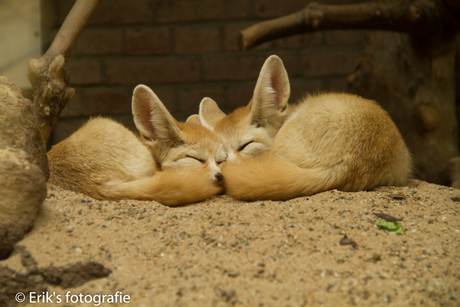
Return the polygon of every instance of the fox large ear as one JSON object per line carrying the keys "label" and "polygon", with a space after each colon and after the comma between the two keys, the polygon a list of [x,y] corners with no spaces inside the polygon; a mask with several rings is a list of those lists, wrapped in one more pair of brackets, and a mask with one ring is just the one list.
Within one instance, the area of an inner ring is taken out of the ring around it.
{"label": "fox large ear", "polygon": [[263,125],[270,122],[273,117],[278,114],[281,115],[286,111],[288,101],[290,94],[290,86],[288,76],[281,59],[275,55],[271,55],[265,62],[259,75],[253,96],[251,110],[253,123]]}
{"label": "fox large ear", "polygon": [[200,120],[199,116],[198,114],[195,114],[191,115],[187,118],[186,123],[190,125],[201,126],[202,126]]}
{"label": "fox large ear", "polygon": [[138,85],[134,90],[132,101],[132,109],[134,122],[138,130],[143,137],[148,140],[153,140],[165,143],[172,147],[183,142],[180,136],[180,130],[176,121],[168,111],[160,100],[151,89],[144,85]]}
{"label": "fox large ear", "polygon": [[206,97],[200,103],[199,111],[199,115],[200,121],[202,126],[212,131],[217,123],[227,115],[220,109],[215,101],[210,98]]}

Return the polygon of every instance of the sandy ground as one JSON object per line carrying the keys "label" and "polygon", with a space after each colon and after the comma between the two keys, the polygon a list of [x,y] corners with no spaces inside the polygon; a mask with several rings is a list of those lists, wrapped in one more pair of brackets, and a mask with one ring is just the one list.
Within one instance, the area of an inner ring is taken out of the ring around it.
{"label": "sandy ground", "polygon": [[[335,190],[284,202],[265,201],[248,203],[235,201],[226,196],[221,196],[193,205],[171,208],[157,203],[127,200],[114,202],[100,201],[50,185],[47,198],[33,230],[16,247],[14,254],[8,259],[0,262],[0,277],[7,286],[0,290],[0,306],[297,306],[460,306],[460,214],[459,190],[413,180],[409,187],[385,187],[369,192],[346,193]],[[375,211],[403,219],[404,235],[387,234],[375,226]],[[24,303],[16,304],[14,295],[20,291],[26,294]],[[357,244],[340,245],[344,234]]]}

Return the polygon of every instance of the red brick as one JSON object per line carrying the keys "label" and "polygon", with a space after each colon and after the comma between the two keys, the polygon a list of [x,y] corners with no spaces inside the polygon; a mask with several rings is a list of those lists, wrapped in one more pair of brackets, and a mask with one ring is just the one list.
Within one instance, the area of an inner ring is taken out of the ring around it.
{"label": "red brick", "polygon": [[73,98],[67,103],[65,107],[62,111],[60,115],[60,118],[68,118],[80,116],[82,115],[82,101],[83,103],[82,97],[82,93],[83,89],[81,88],[75,88],[75,94]]}
{"label": "red brick", "polygon": [[280,57],[283,62],[283,63],[288,75],[289,80],[290,79],[298,75],[299,73],[299,59],[297,55],[292,53],[279,53],[275,51],[271,54],[276,54]]}
{"label": "red brick", "polygon": [[219,29],[217,27],[195,28],[180,28],[175,31],[175,45],[177,54],[194,53],[209,53],[218,51],[220,43]]}
{"label": "red brick", "polygon": [[74,59],[70,58],[67,64],[70,76],[70,83],[73,84],[83,85],[98,84],[102,82],[101,73],[101,64],[98,60],[86,59]]}
{"label": "red brick", "polygon": [[326,90],[328,91],[335,92],[348,92],[348,84],[346,79],[344,76],[344,78],[329,80],[331,81],[327,82]]}
{"label": "red brick", "polygon": [[309,4],[312,0],[285,0],[281,1],[265,0],[255,0],[255,13],[257,17],[269,18],[281,16],[290,14],[298,11],[302,9]]}
{"label": "red brick", "polygon": [[126,92],[127,91],[108,89],[97,89],[95,90],[88,90],[83,96],[83,111],[84,115],[91,116],[104,114],[108,115],[112,114],[116,114],[131,113],[131,95]]}
{"label": "red brick", "polygon": [[[229,113],[230,112],[239,107],[246,106],[252,98],[254,89],[256,84],[255,80],[254,82],[230,86],[227,90],[227,99],[228,103],[227,108]],[[216,101],[221,108],[224,109],[223,102]]]}
{"label": "red brick", "polygon": [[40,1],[40,18],[41,26],[43,31],[42,34],[51,28],[51,27],[58,26],[62,23],[61,22],[59,18],[59,8],[58,1],[56,0],[49,0],[47,1]]}
{"label": "red brick", "polygon": [[171,83],[194,82],[199,79],[199,65],[197,60],[193,59],[181,59],[169,58],[139,59],[135,58],[111,59],[106,61],[106,80],[108,84],[129,85],[136,85],[140,83]]}
{"label": "red brick", "polygon": [[291,78],[290,82],[291,90],[290,100],[289,98],[290,103],[294,103],[298,102],[302,99],[308,94],[315,94],[319,92],[324,91],[324,87],[322,82],[321,81],[317,81],[297,79],[292,80]]}
{"label": "red brick", "polygon": [[[225,50],[230,51],[239,51],[238,40],[240,31],[252,25],[252,23],[241,23],[237,24],[233,24],[225,27],[224,32],[224,46]],[[267,42],[257,46],[251,50],[265,50],[271,47],[271,42]]]}
{"label": "red brick", "polygon": [[69,0],[55,0],[56,2],[56,8],[55,13],[57,14],[55,26],[60,26],[63,22],[67,16],[71,9],[75,3],[75,1]]}
{"label": "red brick", "polygon": [[[244,106],[248,104],[252,97],[256,83],[255,81],[252,83],[237,85],[230,86],[227,90],[228,107],[230,111],[242,106]],[[316,93],[322,89],[322,82],[320,81],[303,80],[301,79],[291,78],[290,83],[291,94],[290,97],[289,102],[293,103],[298,101],[304,97],[308,93],[312,94]]]}
{"label": "red brick", "polygon": [[[264,62],[268,56],[266,55],[245,55],[243,56],[227,56],[211,57],[205,58],[203,62],[204,70],[204,80],[241,80],[257,78]],[[289,55],[283,55],[282,59],[287,70],[290,75],[295,75],[297,72],[297,62],[295,56]]]}
{"label": "red brick", "polygon": [[[84,110],[84,115],[88,115],[105,114],[111,116],[118,114],[132,113],[132,97],[134,86],[122,91],[117,87],[114,89],[110,88],[96,89],[87,91],[84,95],[84,100],[82,103]],[[173,90],[169,88],[159,88],[155,86],[148,86],[153,90],[160,100],[171,113],[176,112],[175,101],[175,94]]]}
{"label": "red brick", "polygon": [[239,80],[256,78],[265,59],[265,56],[221,56],[217,57],[208,57],[203,60],[204,74],[204,80]]}
{"label": "red brick", "polygon": [[[114,24],[145,24],[150,23],[153,19],[153,0],[132,0],[128,1],[124,0],[102,0],[94,12],[87,25]],[[60,10],[60,21],[62,23],[72,7],[75,1],[71,0],[59,0]]]}
{"label": "red brick", "polygon": [[230,1],[224,0],[177,0],[173,1],[167,0],[159,0],[155,2],[155,7],[156,21],[161,22],[178,22],[191,21],[216,20],[239,19],[248,17],[250,13],[250,0],[234,0]]}
{"label": "red brick", "polygon": [[332,51],[306,53],[301,61],[301,74],[307,76],[341,75],[350,73],[354,68],[361,53],[360,51],[352,50],[334,50]]}
{"label": "red brick", "polygon": [[88,55],[102,55],[121,54],[122,50],[122,31],[115,29],[108,30],[104,29],[96,29],[86,28],[82,33],[78,40],[76,48],[77,54]]}
{"label": "red brick", "polygon": [[122,115],[119,115],[111,116],[111,118],[124,126],[130,130],[136,135],[139,135],[139,133],[134,123],[133,116],[130,114],[126,114]]}
{"label": "red brick", "polygon": [[201,101],[204,97],[209,97],[218,102],[223,100],[223,92],[221,88],[188,88],[180,90],[179,95],[179,103],[180,111],[188,115],[197,114],[199,110],[199,105]]}
{"label": "red brick", "polygon": [[304,47],[319,46],[322,44],[322,40],[323,32],[315,32],[313,33],[309,33],[296,35],[285,38],[275,40],[273,43],[274,47],[279,48],[295,48]]}
{"label": "red brick", "polygon": [[60,142],[68,137],[74,132],[80,128],[88,119],[89,118],[77,118],[75,119],[64,119],[66,120],[60,119],[58,120],[53,130],[51,138],[51,145],[56,144]]}
{"label": "red brick", "polygon": [[135,55],[166,54],[170,52],[170,32],[169,28],[163,27],[161,28],[152,28],[131,30],[131,29],[126,30],[126,49],[127,53],[131,55]]}
{"label": "red brick", "polygon": [[342,45],[359,44],[363,44],[366,40],[367,34],[369,33],[368,31],[352,30],[345,31],[343,30],[337,30],[333,31],[327,31],[324,33],[325,37],[325,43],[328,45]]}

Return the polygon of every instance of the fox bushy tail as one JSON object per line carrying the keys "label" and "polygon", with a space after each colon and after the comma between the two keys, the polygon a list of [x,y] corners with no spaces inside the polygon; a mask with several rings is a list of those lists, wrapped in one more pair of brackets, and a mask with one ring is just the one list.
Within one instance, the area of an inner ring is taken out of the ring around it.
{"label": "fox bushy tail", "polygon": [[205,169],[200,170],[192,169],[181,169],[179,170],[169,170],[157,173],[153,176],[126,182],[111,182],[101,186],[98,192],[103,198],[115,200],[122,199],[153,200],[169,206],[198,202],[223,192],[223,186],[220,186],[219,182],[211,177],[209,170]]}
{"label": "fox bushy tail", "polygon": [[223,169],[226,186],[226,193],[236,199],[243,200],[285,200],[297,197],[311,195],[316,193],[342,187],[345,175],[340,169],[317,168],[301,168],[283,159],[273,156],[267,156],[252,159],[241,162],[228,163]]}

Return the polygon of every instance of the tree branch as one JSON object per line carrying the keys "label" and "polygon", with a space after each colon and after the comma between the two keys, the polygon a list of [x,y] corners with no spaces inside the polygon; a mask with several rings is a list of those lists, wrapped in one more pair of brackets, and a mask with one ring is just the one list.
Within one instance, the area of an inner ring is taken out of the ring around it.
{"label": "tree branch", "polygon": [[341,30],[352,29],[383,30],[397,31],[420,37],[430,36],[439,31],[439,25],[436,7],[432,2],[421,0],[410,3],[397,1],[389,3],[368,3],[345,5],[325,5],[312,2],[302,10],[290,15],[258,23],[240,32],[239,45],[241,51],[248,50],[267,41],[297,34],[324,30],[343,29]]}
{"label": "tree branch", "polygon": [[45,55],[49,55],[53,56],[58,55],[63,55],[67,59],[75,44],[79,36],[88,22],[94,11],[97,7],[100,1],[101,0],[77,0],[66,18],[48,50],[46,51]]}
{"label": "tree branch", "polygon": [[65,63],[73,48],[78,38],[92,14],[101,0],[77,0],[57,34],[51,45],[44,55],[38,59],[34,59],[30,60],[27,74],[28,78],[32,85],[34,93],[33,100],[39,118],[40,130],[43,140],[46,143],[61,112],[67,103],[74,95],[74,89],[68,86],[68,73]]}

